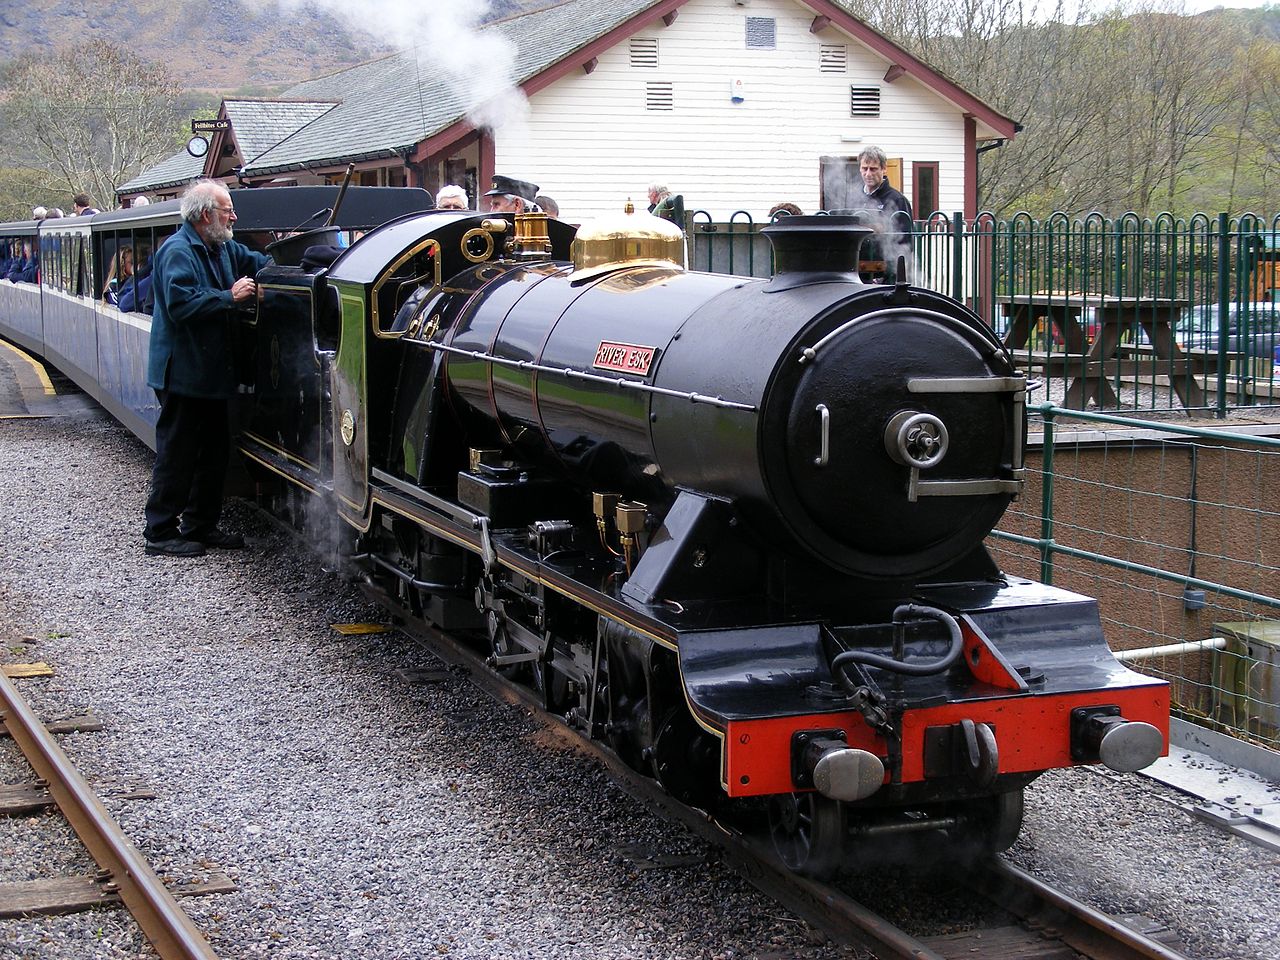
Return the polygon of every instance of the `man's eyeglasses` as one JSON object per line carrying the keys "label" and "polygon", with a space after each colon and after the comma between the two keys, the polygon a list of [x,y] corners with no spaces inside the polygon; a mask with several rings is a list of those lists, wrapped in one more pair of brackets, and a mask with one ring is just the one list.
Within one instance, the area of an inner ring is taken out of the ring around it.
{"label": "man's eyeglasses", "polygon": [[220,211],[227,214],[234,214],[234,207],[229,205],[228,206],[224,206],[220,205],[215,205],[215,208]]}

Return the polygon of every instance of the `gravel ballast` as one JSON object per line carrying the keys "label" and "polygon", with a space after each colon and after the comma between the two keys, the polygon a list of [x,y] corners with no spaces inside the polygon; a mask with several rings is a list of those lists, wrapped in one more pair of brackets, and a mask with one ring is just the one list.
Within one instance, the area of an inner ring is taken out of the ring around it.
{"label": "gravel ballast", "polygon": [[[388,620],[386,615],[248,504],[230,500],[223,526],[248,538],[248,551],[214,551],[196,560],[144,556],[140,531],[152,454],[101,414],[0,422],[0,484],[10,508],[0,515],[0,653],[5,662],[44,660],[57,670],[54,678],[18,680],[22,693],[45,720],[92,711],[107,724],[101,732],[64,735],[59,740],[131,838],[164,878],[194,880],[224,872],[239,885],[236,893],[182,900],[221,957],[324,958],[735,958],[855,956],[855,951],[830,946],[720,863],[715,851],[626,795],[596,762],[567,749],[519,707],[493,701],[400,632],[343,637],[330,624]],[[1083,770],[1046,775],[1028,790],[1027,826],[1010,859],[1110,912],[1144,914],[1173,927],[1195,958],[1280,957],[1280,855],[1210,828],[1166,802],[1171,791],[1137,778],[1113,780]],[[0,958],[134,957],[151,955],[127,913],[111,910],[63,917],[0,921]],[[55,815],[0,819],[0,882],[91,870],[91,863]],[[0,774],[7,783],[29,779],[12,745],[0,740]],[[430,683],[409,684],[399,670],[436,670]]]}

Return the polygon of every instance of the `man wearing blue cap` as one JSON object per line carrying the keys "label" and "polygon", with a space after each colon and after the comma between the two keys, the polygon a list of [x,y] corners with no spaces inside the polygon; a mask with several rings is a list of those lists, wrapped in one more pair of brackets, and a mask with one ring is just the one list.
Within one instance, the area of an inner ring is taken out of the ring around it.
{"label": "man wearing blue cap", "polygon": [[536,184],[501,175],[494,175],[492,182],[492,189],[485,194],[490,212],[505,212],[518,213],[536,211],[538,208],[535,201],[539,189]]}

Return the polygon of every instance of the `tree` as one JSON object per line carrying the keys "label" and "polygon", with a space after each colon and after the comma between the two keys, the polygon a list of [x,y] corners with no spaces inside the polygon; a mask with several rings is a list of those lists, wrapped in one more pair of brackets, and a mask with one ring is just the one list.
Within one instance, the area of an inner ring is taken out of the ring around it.
{"label": "tree", "polygon": [[[1075,15],[1069,18],[1062,0],[1054,11],[1015,0],[840,0],[862,18],[1023,127],[1011,143],[980,158],[979,206],[1005,215],[1023,208],[1040,215],[1056,210],[1153,213],[1185,204],[1192,191],[1222,165],[1221,124],[1237,102],[1227,83],[1243,45],[1241,27],[1223,16],[1188,17],[1158,10],[1179,0],[1129,0],[1100,14],[1084,2],[1072,5]],[[1265,90],[1256,89],[1253,101],[1255,112],[1264,111]]]}
{"label": "tree", "polygon": [[1259,212],[1280,212],[1280,126],[1280,43],[1267,39],[1258,39],[1250,43],[1240,60],[1236,101],[1239,112],[1225,132],[1232,137],[1233,153],[1231,161],[1231,210],[1252,208]]}
{"label": "tree", "polygon": [[1,147],[12,164],[38,172],[42,189],[66,196],[65,206],[74,192],[88,192],[103,209],[115,206],[115,189],[147,167],[172,154],[180,144],[181,118],[178,102],[181,88],[163,67],[145,61],[100,39],[46,58],[28,57],[17,60],[7,72],[6,134]]}
{"label": "tree", "polygon": [[1229,106],[1225,95],[1238,45],[1235,30],[1221,23],[1162,13],[1143,12],[1129,17],[1115,47],[1114,61],[1125,64],[1124,83],[1112,107],[1111,129],[1125,131],[1125,136],[1098,142],[1098,151],[1110,171],[1115,191],[1111,202],[1118,208],[1150,213],[1161,210],[1177,211],[1188,188],[1203,177],[1214,161],[1206,149]]}

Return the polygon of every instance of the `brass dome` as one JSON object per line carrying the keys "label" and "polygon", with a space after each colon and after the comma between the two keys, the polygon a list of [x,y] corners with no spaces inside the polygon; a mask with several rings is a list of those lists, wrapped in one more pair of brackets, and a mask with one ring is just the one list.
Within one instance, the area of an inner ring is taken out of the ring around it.
{"label": "brass dome", "polygon": [[601,272],[605,269],[640,264],[674,265],[682,270],[686,265],[686,250],[684,234],[675,224],[644,211],[637,211],[629,200],[622,213],[607,215],[580,227],[570,248],[576,275],[580,271]]}

